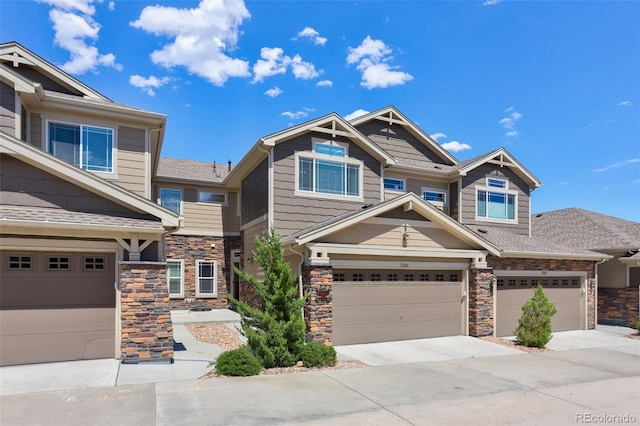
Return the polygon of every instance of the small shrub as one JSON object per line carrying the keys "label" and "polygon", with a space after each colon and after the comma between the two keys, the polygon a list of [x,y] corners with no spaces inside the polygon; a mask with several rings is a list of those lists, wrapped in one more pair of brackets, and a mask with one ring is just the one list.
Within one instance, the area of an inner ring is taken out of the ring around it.
{"label": "small shrub", "polygon": [[640,319],[636,325],[636,329],[640,334]]}
{"label": "small shrub", "polygon": [[551,317],[557,312],[557,308],[548,299],[541,285],[538,285],[534,293],[534,296],[522,306],[522,315],[518,322],[518,326],[514,333],[520,343],[526,346],[542,348],[552,339]]}
{"label": "small shrub", "polygon": [[222,375],[235,376],[251,376],[256,375],[261,371],[262,366],[259,360],[253,354],[248,346],[244,345],[237,349],[224,352],[220,354],[215,363],[217,373]]}
{"label": "small shrub", "polygon": [[335,349],[331,346],[327,346],[317,342],[310,342],[305,345],[301,352],[300,359],[302,360],[304,367],[312,367],[335,366],[337,361],[337,357]]}

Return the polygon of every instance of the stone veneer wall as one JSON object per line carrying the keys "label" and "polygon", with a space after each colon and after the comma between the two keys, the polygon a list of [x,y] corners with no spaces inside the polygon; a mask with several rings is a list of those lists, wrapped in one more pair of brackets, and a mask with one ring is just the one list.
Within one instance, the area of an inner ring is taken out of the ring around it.
{"label": "stone veneer wall", "polygon": [[470,274],[471,279],[469,285],[469,334],[475,337],[494,335],[494,301],[493,280],[494,276],[490,269],[471,269]]}
{"label": "stone veneer wall", "polygon": [[174,354],[174,342],[166,276],[166,262],[132,262],[120,262],[121,342],[121,357],[123,363],[154,362],[172,362]]}
{"label": "stone veneer wall", "polygon": [[584,260],[546,259],[508,258],[500,258],[492,256],[488,256],[487,261],[489,266],[495,270],[521,270],[546,271],[587,272],[587,295],[588,297],[587,302],[588,328],[591,329],[595,328],[595,286],[593,282],[595,266],[595,261]]}
{"label": "stone veneer wall", "polygon": [[[190,309],[198,307],[206,307],[214,309],[226,308],[230,305],[227,296],[230,286],[232,264],[230,260],[231,250],[241,249],[240,237],[221,237],[178,235],[166,235],[165,240],[165,256],[167,260],[183,260],[184,271],[184,298],[171,298],[169,302],[171,309]],[[196,298],[196,260],[217,260],[217,297],[205,298]]]}
{"label": "stone veneer wall", "polygon": [[331,346],[332,340],[332,326],[333,322],[332,313],[332,295],[333,273],[331,266],[314,266],[304,265],[302,270],[303,280],[303,289],[305,294],[309,294],[304,310],[305,321],[309,338],[314,341],[326,344]]}
{"label": "stone veneer wall", "polygon": [[639,320],[639,298],[640,296],[638,287],[630,287],[626,288],[598,288],[598,320],[618,320],[626,326],[635,328]]}

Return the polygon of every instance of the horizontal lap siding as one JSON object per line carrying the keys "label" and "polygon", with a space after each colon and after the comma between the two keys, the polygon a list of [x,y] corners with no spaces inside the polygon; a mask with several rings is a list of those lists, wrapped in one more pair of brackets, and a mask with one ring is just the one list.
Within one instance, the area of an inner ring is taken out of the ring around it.
{"label": "horizontal lap siding", "polygon": [[[462,213],[461,222],[466,225],[476,225],[480,226],[505,228],[514,230],[520,234],[528,234],[529,230],[529,188],[525,182],[507,167],[502,168],[485,164],[469,172],[463,178],[462,201]],[[518,190],[517,201],[517,223],[513,223],[496,221],[477,221],[475,216],[476,214],[476,186],[486,186],[486,178],[489,174],[494,177],[505,177],[509,179],[509,190]]]}
{"label": "horizontal lap siding", "polygon": [[39,149],[42,149],[43,132],[42,127],[42,120],[40,115],[33,112],[30,116],[30,138],[29,140],[31,145]]}
{"label": "horizontal lap siding", "polygon": [[183,205],[184,227],[180,230],[183,232],[202,230],[212,233],[222,235],[223,231],[222,216],[223,207],[218,204],[208,204],[183,201]]}
{"label": "horizontal lap siding", "polygon": [[[346,139],[337,138],[336,141],[349,143],[349,157],[363,161],[363,202],[345,201],[338,199],[325,199],[294,195],[295,189],[295,161],[294,152],[299,151],[312,151],[312,134],[306,134],[288,141],[279,143],[275,148],[274,167],[274,225],[279,234],[286,235],[321,222],[341,213],[358,209],[364,204],[380,202],[381,187],[380,174],[380,163],[358,146]],[[326,139],[326,135],[314,135]]]}
{"label": "horizontal lap siding", "polygon": [[16,124],[15,119],[15,111],[16,107],[15,102],[15,93],[12,87],[9,86],[4,83],[0,83],[0,131],[7,133],[13,137],[15,134],[15,128]]}
{"label": "horizontal lap siding", "polygon": [[117,168],[118,184],[125,188],[142,196],[145,196],[146,159],[145,156],[145,130],[121,126],[118,130],[117,156]]}
{"label": "horizontal lap siding", "polygon": [[268,213],[268,160],[265,159],[241,181],[241,197],[242,225],[246,224]]}
{"label": "horizontal lap siding", "polygon": [[438,157],[435,153],[407,131],[403,126],[396,124],[392,124],[379,120],[372,120],[356,127],[358,130],[397,159],[417,160],[428,160],[437,163],[443,163],[443,160]]}

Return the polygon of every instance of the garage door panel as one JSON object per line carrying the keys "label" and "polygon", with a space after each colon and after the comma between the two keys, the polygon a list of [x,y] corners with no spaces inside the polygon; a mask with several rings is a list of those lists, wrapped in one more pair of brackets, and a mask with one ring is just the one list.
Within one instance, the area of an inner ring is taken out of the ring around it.
{"label": "garage door panel", "polygon": [[406,321],[428,321],[440,319],[451,320],[460,320],[460,303],[435,303],[433,304],[392,305],[380,306],[344,306],[334,307],[333,312],[334,322],[343,325],[372,324],[392,323]]}
{"label": "garage door panel", "polygon": [[334,294],[338,293],[341,305],[387,305],[391,299],[395,303],[415,303],[417,300],[422,301],[426,299],[431,303],[438,303],[450,301],[452,298],[461,297],[461,288],[459,282],[454,284],[432,285],[401,285],[397,284],[381,285],[361,285],[357,284],[347,285],[334,285],[333,289]]}
{"label": "garage door panel", "polygon": [[[557,313],[551,318],[552,330],[555,331],[575,330],[581,328],[581,288],[549,288],[545,287],[544,291],[551,303],[555,305],[557,309]],[[534,294],[534,289],[530,288],[526,289],[498,289],[497,296],[496,336],[508,336],[513,335],[519,320],[522,315],[522,307]]]}
{"label": "garage door panel", "polygon": [[0,311],[0,335],[6,336],[59,333],[90,332],[94,332],[112,330],[115,334],[115,310],[109,308],[83,309],[40,309],[18,310],[6,310]]}
{"label": "garage door panel", "polygon": [[460,325],[457,326],[448,320],[435,320],[433,321],[405,322],[378,324],[370,324],[354,326],[345,326],[334,330],[333,337],[333,345],[340,345],[403,340],[422,338],[416,336],[437,337],[460,335]]}

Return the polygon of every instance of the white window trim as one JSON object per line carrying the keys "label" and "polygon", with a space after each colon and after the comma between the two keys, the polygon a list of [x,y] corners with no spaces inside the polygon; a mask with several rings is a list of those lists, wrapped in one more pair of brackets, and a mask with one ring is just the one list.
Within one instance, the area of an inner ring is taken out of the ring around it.
{"label": "white window trim", "polygon": [[117,139],[118,137],[116,128],[105,125],[99,124],[79,123],[63,119],[47,118],[45,121],[45,130],[43,133],[44,137],[43,144],[43,151],[49,154],[53,155],[49,150],[49,127],[50,123],[56,123],[82,127],[84,126],[97,128],[111,130],[112,134],[112,165],[110,172],[95,170],[88,170],[78,166],[79,167],[86,171],[99,174],[111,178],[117,177]]}
{"label": "white window trim", "polygon": [[[339,146],[345,149],[345,157],[337,157],[340,158],[348,158],[349,154],[349,144],[345,142],[341,142],[332,140],[329,140],[312,137],[312,150],[315,154],[316,145],[322,145]],[[336,158],[335,156],[328,156],[332,158]],[[323,155],[322,153],[318,155]]]}
{"label": "white window trim", "polygon": [[441,208],[448,207],[449,200],[448,191],[448,190],[441,189],[439,188],[425,187],[421,187],[421,192],[420,196],[424,199],[424,192],[432,192],[442,194],[444,195],[444,202],[440,202],[424,200],[426,201],[437,207],[443,207]]}
{"label": "white window trim", "polygon": [[[509,179],[505,177],[501,177],[491,176],[490,175],[485,177],[485,186],[497,190],[509,190]],[[493,186],[490,185],[489,180],[492,180],[504,182],[505,185],[504,188],[497,187]]]}
{"label": "white window trim", "polygon": [[170,277],[168,271],[168,266],[167,269],[167,287],[169,298],[177,299],[184,298],[184,260],[180,259],[167,259],[167,265],[169,262],[174,263],[180,263],[180,293],[171,293],[169,292],[170,286]]}
{"label": "white window trim", "polygon": [[[294,186],[295,184],[294,195],[297,196],[322,199],[364,202],[363,189],[363,177],[364,163],[361,161],[353,158],[333,156],[306,151],[296,152],[294,156],[295,166],[295,179]],[[300,157],[311,159],[324,160],[334,162],[340,162],[352,165],[357,165],[359,173],[358,178],[358,186],[359,196],[328,194],[319,192],[299,190],[299,165]]]}
{"label": "white window trim", "polygon": [[[215,205],[228,206],[228,193],[224,192],[219,192],[204,190],[198,190],[197,193],[197,204],[210,205]],[[220,195],[224,196],[224,201],[222,202],[214,202],[200,201],[200,193],[204,193]]]}
{"label": "white window trim", "polygon": [[[195,267],[196,265],[196,280],[195,284],[196,296],[198,298],[217,298],[217,282],[218,264],[217,260],[206,260],[202,259],[200,260],[196,260]],[[213,274],[214,284],[213,282],[214,292],[212,293],[200,293],[200,264],[205,262],[208,263],[213,263],[214,267]]]}
{"label": "white window trim", "polygon": [[179,191],[180,193],[180,205],[179,212],[176,214],[182,215],[183,213],[183,190],[179,188],[165,187],[159,187],[158,189],[158,193],[157,204],[163,207],[168,209],[168,207],[162,206],[161,201],[161,194],[162,190],[166,190]]}
{"label": "white window trim", "polygon": [[[401,178],[387,177],[383,177],[383,187],[384,191],[401,192],[406,192],[406,179]],[[387,188],[384,186],[385,182],[384,181],[386,180],[392,180],[400,182],[402,182],[402,189],[395,189]]]}
{"label": "white window trim", "polygon": [[[505,223],[518,224],[518,191],[516,190],[503,189],[494,187],[482,186],[476,186],[475,189],[474,208],[474,212],[475,220],[479,222]],[[501,194],[510,195],[514,195],[514,219],[503,219],[493,218],[478,216],[478,208],[477,204],[478,196],[478,191],[483,191],[496,193]]]}

